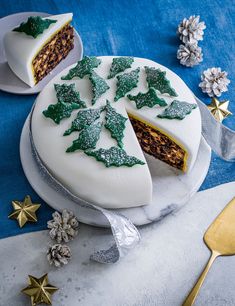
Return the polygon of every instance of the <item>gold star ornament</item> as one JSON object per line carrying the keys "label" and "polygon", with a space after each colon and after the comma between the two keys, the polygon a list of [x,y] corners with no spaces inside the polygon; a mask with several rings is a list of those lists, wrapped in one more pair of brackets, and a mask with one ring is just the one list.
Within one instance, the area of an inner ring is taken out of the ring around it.
{"label": "gold star ornament", "polygon": [[221,101],[221,102],[217,99],[214,97],[213,97],[211,102],[212,103],[207,106],[211,113],[217,121],[221,122],[227,117],[232,114],[228,109],[229,104],[229,100]]}
{"label": "gold star ornament", "polygon": [[24,200],[23,202],[16,201],[12,201],[12,205],[14,210],[8,217],[12,219],[16,219],[18,222],[20,227],[22,228],[25,224],[27,222],[37,222],[37,217],[35,213],[39,208],[42,205],[32,203],[30,196],[27,195]]}
{"label": "gold star ornament", "polygon": [[29,275],[28,278],[29,285],[21,291],[23,293],[27,295],[31,298],[31,305],[34,306],[38,305],[43,303],[48,305],[52,305],[52,303],[51,296],[59,289],[49,284],[47,273],[40,278],[37,278],[33,276]]}

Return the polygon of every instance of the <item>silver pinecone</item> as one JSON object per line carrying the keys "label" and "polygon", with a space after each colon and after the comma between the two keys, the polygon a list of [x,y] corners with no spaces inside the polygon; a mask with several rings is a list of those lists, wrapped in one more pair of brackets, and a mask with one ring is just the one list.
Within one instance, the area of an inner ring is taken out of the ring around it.
{"label": "silver pinecone", "polygon": [[183,45],[181,44],[177,52],[177,58],[179,59],[181,64],[186,66],[188,67],[192,67],[199,64],[203,59],[202,49],[196,44],[189,44]]}
{"label": "silver pinecone", "polygon": [[202,82],[199,85],[204,93],[207,93],[210,97],[214,97],[215,96],[220,97],[222,93],[222,92],[226,92],[228,89],[227,87],[230,82],[230,81],[227,77],[227,72],[223,71],[222,72],[220,67],[218,68],[212,67],[214,68],[209,68],[202,73],[201,78]]}
{"label": "silver pinecone", "polygon": [[56,244],[50,247],[49,248],[47,252],[47,258],[50,264],[55,266],[56,267],[60,267],[63,265],[69,264],[68,263],[71,258],[71,252],[70,248],[66,245],[58,244]]}
{"label": "silver pinecone", "polygon": [[53,219],[47,222],[47,226],[50,230],[49,234],[52,239],[54,239],[59,243],[63,242],[61,241],[67,242],[73,239],[78,233],[78,229],[79,223],[73,212],[65,210],[63,210],[61,214],[57,211],[52,214],[53,218]]}
{"label": "silver pinecone", "polygon": [[203,40],[204,31],[203,31],[206,27],[205,23],[203,22],[199,22],[200,18],[200,16],[197,16],[193,15],[195,16],[190,16],[189,19],[184,18],[182,22],[178,25],[178,32],[180,40],[184,43],[192,43],[190,44],[196,43],[200,40]]}

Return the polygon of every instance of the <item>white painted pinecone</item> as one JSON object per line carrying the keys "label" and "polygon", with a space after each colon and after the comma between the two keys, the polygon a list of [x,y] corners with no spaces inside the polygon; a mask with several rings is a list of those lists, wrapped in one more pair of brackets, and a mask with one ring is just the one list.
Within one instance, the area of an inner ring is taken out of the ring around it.
{"label": "white painted pinecone", "polygon": [[230,81],[227,77],[227,72],[223,71],[221,71],[221,68],[217,68],[213,67],[214,68],[209,68],[202,73],[201,78],[202,82],[199,85],[204,93],[207,93],[210,97],[214,97],[215,96],[220,97],[222,93],[222,92],[226,92],[228,89],[227,87],[230,82]]}
{"label": "white painted pinecone", "polygon": [[73,212],[65,210],[63,210],[61,214],[57,211],[52,214],[53,218],[53,219],[47,222],[47,226],[50,230],[49,234],[51,238],[56,240],[59,243],[64,242],[62,241],[67,242],[73,239],[78,233],[78,229],[79,223]]}
{"label": "white painted pinecone", "polygon": [[67,245],[55,244],[48,249],[47,254],[47,258],[50,264],[55,266],[56,267],[60,267],[67,264],[71,258],[71,251],[69,247]]}
{"label": "white painted pinecone", "polygon": [[181,64],[186,66],[188,67],[192,67],[199,64],[203,59],[202,49],[196,44],[189,44],[183,45],[181,44],[177,52],[177,58],[179,59]]}
{"label": "white painted pinecone", "polygon": [[200,16],[198,16],[192,15],[194,16],[190,16],[189,19],[184,18],[182,22],[178,25],[178,32],[180,40],[184,43],[192,43],[190,44],[197,43],[199,40],[203,40],[204,31],[203,31],[206,27],[205,23],[203,22],[199,22],[200,18]]}

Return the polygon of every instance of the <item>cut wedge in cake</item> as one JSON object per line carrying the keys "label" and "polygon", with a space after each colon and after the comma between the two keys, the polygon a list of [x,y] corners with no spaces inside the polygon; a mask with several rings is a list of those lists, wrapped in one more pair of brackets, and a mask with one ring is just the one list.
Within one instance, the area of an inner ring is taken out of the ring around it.
{"label": "cut wedge in cake", "polygon": [[6,57],[11,70],[23,81],[31,87],[32,87],[40,81],[46,76],[67,56],[74,46],[74,30],[70,23],[72,20],[72,13],[56,15],[43,18],[36,16],[30,17],[11,31],[7,33],[4,38],[4,44]]}
{"label": "cut wedge in cake", "polygon": [[182,80],[174,73],[165,67],[147,59],[137,58],[102,56],[104,57],[84,57],[82,61],[66,69],[52,80],[38,96],[32,116],[32,137],[36,149],[43,163],[56,178],[75,195],[97,205],[107,208],[125,208],[146,205],[152,202],[152,180],[149,167],[144,154],[146,153],[181,171],[187,172],[191,170],[194,165],[197,155],[201,137],[201,121],[200,112],[192,93]]}

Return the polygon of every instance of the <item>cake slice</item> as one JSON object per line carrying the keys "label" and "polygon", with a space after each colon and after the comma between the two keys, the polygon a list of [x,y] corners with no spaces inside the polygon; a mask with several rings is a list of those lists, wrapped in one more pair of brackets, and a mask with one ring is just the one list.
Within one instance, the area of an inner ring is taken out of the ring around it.
{"label": "cake slice", "polygon": [[9,65],[12,71],[23,81],[31,87],[32,87],[40,81],[46,76],[67,56],[74,46],[74,30],[70,23],[72,19],[72,13],[56,15],[43,18],[36,16],[31,16],[17,27],[5,34],[4,41],[5,53]]}

